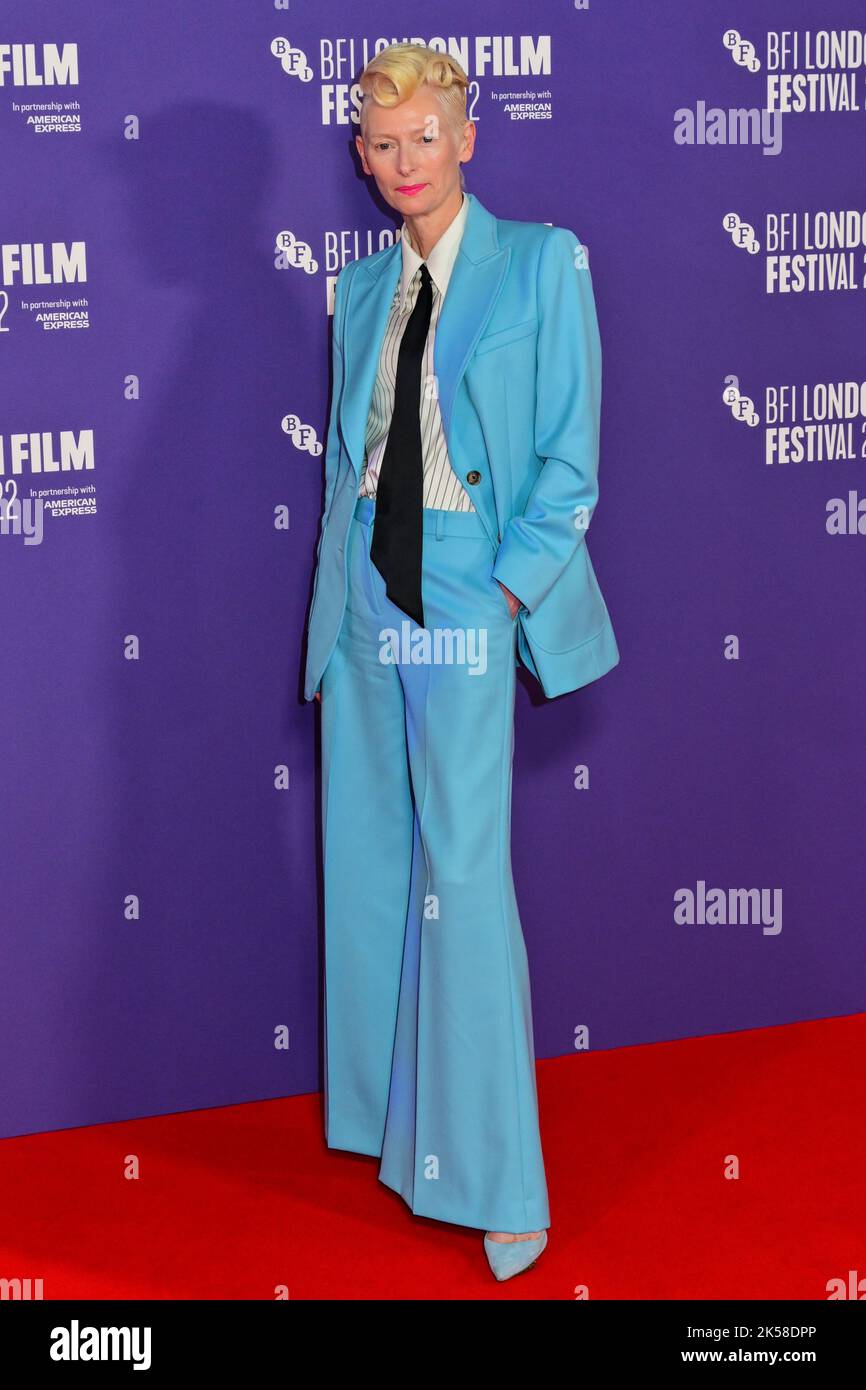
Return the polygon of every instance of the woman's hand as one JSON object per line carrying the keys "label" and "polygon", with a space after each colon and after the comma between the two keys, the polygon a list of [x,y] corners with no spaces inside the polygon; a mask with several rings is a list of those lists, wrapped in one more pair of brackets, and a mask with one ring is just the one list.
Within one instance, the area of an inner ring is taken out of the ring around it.
{"label": "woman's hand", "polygon": [[320,691],[316,691],[315,694],[315,699],[321,702],[321,695]]}
{"label": "woman's hand", "polygon": [[508,603],[510,614],[513,620],[521,606],[521,601],[503,584],[497,580]]}

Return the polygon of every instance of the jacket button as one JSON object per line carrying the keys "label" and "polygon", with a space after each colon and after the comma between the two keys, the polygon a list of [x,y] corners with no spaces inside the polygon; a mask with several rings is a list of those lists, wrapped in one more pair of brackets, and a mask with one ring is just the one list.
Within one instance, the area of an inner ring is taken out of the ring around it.
{"label": "jacket button", "polygon": [[471,485],[477,484],[481,478],[481,473],[474,470],[467,473],[467,482]]}

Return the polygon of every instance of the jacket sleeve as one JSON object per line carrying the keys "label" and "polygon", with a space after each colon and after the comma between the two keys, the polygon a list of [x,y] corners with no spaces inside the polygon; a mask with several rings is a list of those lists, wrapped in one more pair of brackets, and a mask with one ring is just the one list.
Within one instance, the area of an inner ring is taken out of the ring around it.
{"label": "jacket sleeve", "polygon": [[327,435],[325,459],[325,497],[322,521],[322,532],[326,523],[335,487],[338,463],[340,454],[337,421],[337,410],[343,384],[345,307],[348,273],[354,262],[348,262],[340,271],[335,282],[332,344],[333,386]]}
{"label": "jacket sleeve", "polygon": [[492,574],[508,588],[530,613],[539,605],[585,539],[586,528],[596,504],[601,402],[601,345],[590,271],[577,236],[567,228],[553,227],[545,237],[539,258],[536,408],[534,434],[536,455],[544,460],[521,513],[505,525]]}

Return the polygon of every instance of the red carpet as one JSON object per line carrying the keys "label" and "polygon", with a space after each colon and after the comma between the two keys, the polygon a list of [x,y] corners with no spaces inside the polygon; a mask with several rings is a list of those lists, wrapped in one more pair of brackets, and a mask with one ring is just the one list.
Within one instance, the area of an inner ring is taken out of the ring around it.
{"label": "red carpet", "polygon": [[[42,1278],[44,1298],[216,1298],[270,1300],[284,1283],[291,1299],[572,1299],[583,1284],[592,1299],[827,1299],[827,1280],[866,1274],[866,1014],[753,1031],[552,1059],[539,1064],[541,1120],[551,1204],[550,1244],[535,1269],[499,1286],[488,1272],[479,1232],[413,1217],[401,1199],[377,1181],[377,1160],[326,1150],[321,1135],[319,1096],[306,1096],[0,1140],[3,1219],[0,1235],[0,1278]],[[123,1177],[126,1155],[140,1159],[140,1180]],[[739,1179],[724,1177],[729,1154],[739,1159]]]}

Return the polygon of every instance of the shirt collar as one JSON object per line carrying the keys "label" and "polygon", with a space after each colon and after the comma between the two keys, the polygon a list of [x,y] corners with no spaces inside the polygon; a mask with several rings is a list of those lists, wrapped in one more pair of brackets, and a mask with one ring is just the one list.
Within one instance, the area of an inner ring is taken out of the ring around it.
{"label": "shirt collar", "polygon": [[[430,276],[441,296],[445,295],[461,240],[468,211],[468,200],[464,191],[460,209],[438,240],[426,259],[426,263]],[[400,305],[404,307],[409,287],[423,260],[410,243],[407,226],[404,221],[401,231],[402,255],[402,272],[400,284]]]}

